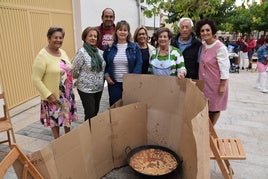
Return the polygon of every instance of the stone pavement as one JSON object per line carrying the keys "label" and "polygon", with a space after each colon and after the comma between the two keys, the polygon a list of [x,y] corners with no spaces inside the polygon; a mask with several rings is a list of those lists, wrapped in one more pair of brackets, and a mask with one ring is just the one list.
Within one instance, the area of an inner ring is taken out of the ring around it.
{"label": "stone pavement", "polygon": [[[239,74],[235,73],[230,74],[230,86],[228,106],[227,110],[221,113],[220,119],[215,128],[219,136],[219,137],[240,138],[243,142],[247,157],[246,160],[231,161],[235,174],[235,179],[268,179],[268,131],[268,95],[260,92],[254,88],[258,73],[241,70]],[[40,99],[37,97],[15,108],[10,111],[15,132],[17,142],[20,148],[26,153],[33,152],[40,149],[53,140],[52,134],[49,128],[44,128],[39,122],[39,105]],[[115,175],[108,174],[104,179],[125,179],[127,175],[122,174],[122,170],[127,170],[127,173],[131,172],[128,169],[124,168],[116,170],[110,173],[118,173]],[[219,179],[223,178],[219,169],[215,161],[211,161],[211,179]],[[83,122],[83,109],[79,97],[76,92],[76,98],[78,107],[78,111],[80,120],[73,124],[73,128]],[[107,110],[109,106],[108,100],[107,87],[106,87],[102,96],[100,112]],[[17,178],[12,168],[7,173],[5,177],[7,179],[13,179]],[[0,151],[8,151],[7,145],[2,144],[0,147]]]}

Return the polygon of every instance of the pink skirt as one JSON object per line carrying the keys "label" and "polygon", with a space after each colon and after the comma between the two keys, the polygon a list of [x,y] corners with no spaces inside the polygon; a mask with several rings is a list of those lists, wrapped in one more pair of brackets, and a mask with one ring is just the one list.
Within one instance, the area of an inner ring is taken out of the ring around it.
{"label": "pink skirt", "polygon": [[264,72],[266,72],[267,66],[268,68],[268,62],[265,66],[263,63],[259,62],[257,62],[257,68],[259,73]]}

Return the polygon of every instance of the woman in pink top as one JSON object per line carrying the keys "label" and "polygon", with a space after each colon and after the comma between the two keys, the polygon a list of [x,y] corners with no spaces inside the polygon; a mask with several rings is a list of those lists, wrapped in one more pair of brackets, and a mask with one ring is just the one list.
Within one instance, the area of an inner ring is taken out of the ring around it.
{"label": "woman in pink top", "polygon": [[226,46],[221,42],[214,37],[217,31],[217,27],[213,21],[209,19],[204,19],[196,23],[196,33],[203,41],[201,52],[199,59],[199,79],[205,81],[204,91],[203,89],[204,95],[208,98],[209,112],[209,117],[214,126],[215,125],[220,115],[220,111],[226,110],[228,97],[228,83],[230,63],[228,57],[228,52]]}

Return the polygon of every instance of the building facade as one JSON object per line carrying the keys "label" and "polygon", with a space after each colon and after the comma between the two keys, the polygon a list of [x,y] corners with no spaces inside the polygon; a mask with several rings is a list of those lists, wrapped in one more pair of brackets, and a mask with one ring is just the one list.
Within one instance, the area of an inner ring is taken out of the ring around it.
{"label": "building facade", "polygon": [[84,28],[91,26],[97,26],[101,24],[101,16],[102,10],[108,7],[113,9],[116,15],[115,22],[122,20],[126,20],[130,24],[132,35],[138,26],[142,25],[141,16],[141,7],[140,0],[53,0],[34,0],[30,1],[12,0],[0,0],[0,37],[1,41],[0,45],[1,49],[0,56],[0,82],[7,98],[9,108],[12,108],[29,100],[39,95],[31,82],[32,63],[38,52],[48,44],[46,35],[47,31],[50,26],[58,26],[63,27],[66,33],[62,47],[67,53],[70,59],[74,57],[76,52],[82,45],[81,34]]}

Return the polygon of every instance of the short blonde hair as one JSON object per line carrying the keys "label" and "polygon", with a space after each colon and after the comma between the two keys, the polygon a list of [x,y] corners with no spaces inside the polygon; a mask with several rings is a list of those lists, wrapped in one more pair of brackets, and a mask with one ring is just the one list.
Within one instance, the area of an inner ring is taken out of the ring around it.
{"label": "short blonde hair", "polygon": [[138,42],[138,32],[143,29],[144,30],[147,37],[148,37],[148,29],[147,31],[146,27],[142,26],[140,27],[139,27],[135,30],[133,38],[134,40],[134,42]]}

